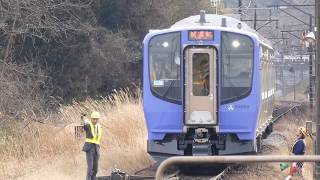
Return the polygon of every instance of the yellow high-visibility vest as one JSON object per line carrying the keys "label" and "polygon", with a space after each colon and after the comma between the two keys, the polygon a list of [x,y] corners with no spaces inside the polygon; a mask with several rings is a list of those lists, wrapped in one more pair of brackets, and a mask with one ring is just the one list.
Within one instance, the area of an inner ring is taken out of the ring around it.
{"label": "yellow high-visibility vest", "polygon": [[102,133],[102,129],[100,125],[98,125],[98,133],[96,134],[94,126],[91,121],[89,121],[90,129],[91,133],[93,137],[91,138],[87,138],[86,137],[85,142],[96,144],[99,145],[101,140]]}

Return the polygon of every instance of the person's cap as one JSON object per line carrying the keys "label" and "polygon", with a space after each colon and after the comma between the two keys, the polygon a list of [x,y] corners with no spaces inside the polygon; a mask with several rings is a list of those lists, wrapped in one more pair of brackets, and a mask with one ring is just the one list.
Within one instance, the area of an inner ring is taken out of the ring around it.
{"label": "person's cap", "polygon": [[307,131],[305,127],[300,127],[298,128],[301,133],[306,137],[308,136],[308,135]]}
{"label": "person's cap", "polygon": [[95,111],[94,110],[91,114],[90,118],[93,119],[100,119],[101,117],[99,112]]}

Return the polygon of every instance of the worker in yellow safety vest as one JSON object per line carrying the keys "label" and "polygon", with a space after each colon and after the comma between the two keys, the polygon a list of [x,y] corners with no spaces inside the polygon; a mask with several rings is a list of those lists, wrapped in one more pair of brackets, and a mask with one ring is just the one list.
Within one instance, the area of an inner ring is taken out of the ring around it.
{"label": "worker in yellow safety vest", "polygon": [[84,145],[82,151],[86,152],[87,168],[87,175],[86,180],[96,180],[96,176],[98,169],[98,162],[100,154],[99,149],[100,151],[100,143],[102,134],[102,130],[101,126],[98,122],[101,117],[99,112],[93,111],[90,116],[90,120],[85,118],[84,121],[84,130],[86,134],[86,137]]}

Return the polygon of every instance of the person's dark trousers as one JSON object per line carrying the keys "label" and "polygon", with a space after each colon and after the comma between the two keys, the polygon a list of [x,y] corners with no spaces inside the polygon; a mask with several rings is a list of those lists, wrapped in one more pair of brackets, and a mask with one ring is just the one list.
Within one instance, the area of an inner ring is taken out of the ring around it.
{"label": "person's dark trousers", "polygon": [[86,143],[87,149],[86,153],[87,167],[87,176],[86,180],[96,180],[96,176],[98,169],[98,163],[100,154],[99,153],[99,145],[92,144]]}

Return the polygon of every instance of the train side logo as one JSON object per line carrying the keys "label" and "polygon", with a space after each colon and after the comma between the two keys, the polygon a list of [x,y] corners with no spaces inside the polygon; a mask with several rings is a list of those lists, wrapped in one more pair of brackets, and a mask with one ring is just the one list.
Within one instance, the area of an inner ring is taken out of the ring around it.
{"label": "train side logo", "polygon": [[230,104],[231,105],[227,105],[227,110],[230,111],[234,111],[235,108],[234,105]]}

